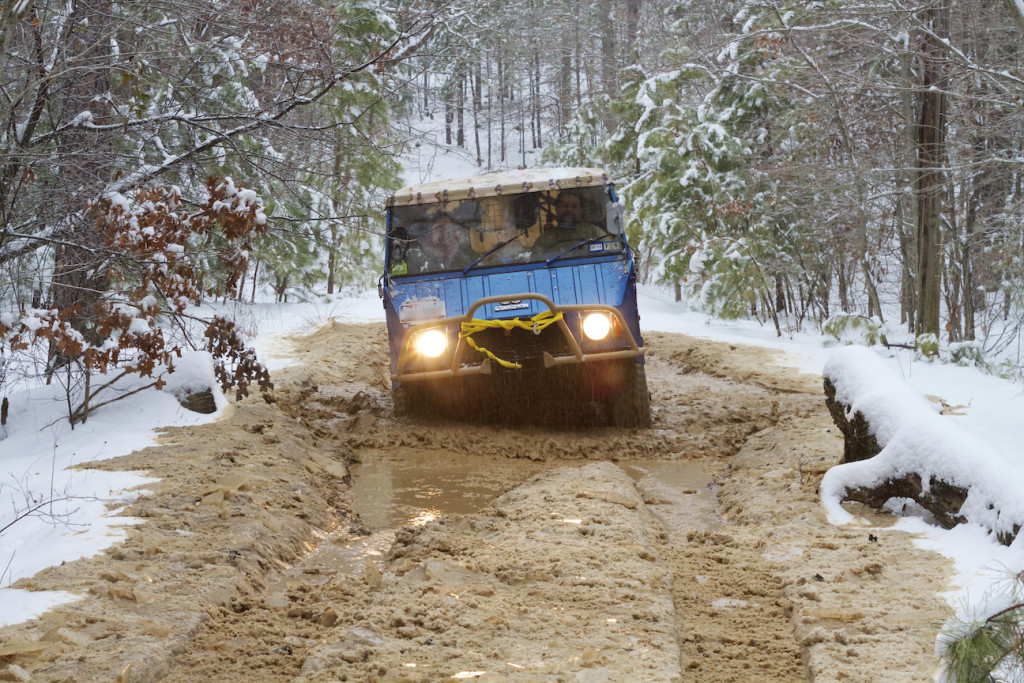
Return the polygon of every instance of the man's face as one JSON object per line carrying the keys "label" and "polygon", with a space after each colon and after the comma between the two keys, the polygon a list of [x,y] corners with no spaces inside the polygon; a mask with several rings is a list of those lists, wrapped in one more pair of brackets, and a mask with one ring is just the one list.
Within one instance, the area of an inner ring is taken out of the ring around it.
{"label": "man's face", "polygon": [[450,254],[456,251],[459,246],[458,226],[445,217],[443,217],[437,223],[431,232],[431,240],[434,248],[445,254]]}
{"label": "man's face", "polygon": [[580,200],[578,196],[563,193],[559,195],[556,204],[556,210],[558,222],[560,226],[574,225],[582,223],[582,213]]}

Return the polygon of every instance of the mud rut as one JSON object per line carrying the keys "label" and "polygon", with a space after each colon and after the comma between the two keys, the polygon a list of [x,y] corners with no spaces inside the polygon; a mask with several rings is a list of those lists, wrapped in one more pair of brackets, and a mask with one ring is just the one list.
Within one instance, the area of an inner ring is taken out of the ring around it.
{"label": "mud rut", "polygon": [[[127,539],[99,556],[63,565],[17,583],[17,588],[76,590],[84,599],[23,625],[0,630],[0,652],[7,680],[186,680],[585,681],[924,681],[933,678],[935,632],[948,610],[936,594],[946,588],[947,562],[913,547],[906,534],[885,528],[888,519],[861,509],[873,527],[829,527],[816,496],[821,474],[841,457],[842,445],[825,409],[819,380],[776,365],[770,352],[666,334],[647,334],[649,381],[656,413],[653,429],[633,432],[597,427],[578,430],[434,423],[393,417],[386,375],[386,339],[383,326],[334,322],[293,343],[300,362],[277,376],[276,403],[242,400],[214,425],[167,430],[163,445],[91,467],[147,471],[160,480],[123,513],[139,520]],[[478,509],[394,528],[372,529],[351,509],[351,471],[361,462],[429,456],[487,458],[488,478],[502,490]],[[636,476],[654,463],[663,474],[675,467],[696,467],[708,476],[716,509],[701,509],[709,491],[666,486],[657,475]]]}

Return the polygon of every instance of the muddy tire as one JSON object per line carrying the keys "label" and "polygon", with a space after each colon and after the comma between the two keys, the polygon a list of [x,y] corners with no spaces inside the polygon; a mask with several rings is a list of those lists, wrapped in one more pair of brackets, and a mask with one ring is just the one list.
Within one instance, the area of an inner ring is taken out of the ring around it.
{"label": "muddy tire", "polygon": [[441,418],[459,421],[471,420],[482,406],[480,384],[462,379],[445,379],[439,380],[406,382],[393,390],[394,414],[398,416],[424,418]]}
{"label": "muddy tire", "polygon": [[430,404],[427,394],[428,387],[423,383],[406,382],[392,389],[393,406],[394,415],[403,417],[427,416],[427,408]]}
{"label": "muddy tire", "polygon": [[622,390],[608,401],[607,407],[609,420],[612,426],[626,428],[646,428],[651,426],[651,412],[650,399],[644,367],[630,360],[626,366],[626,370],[622,385]]}

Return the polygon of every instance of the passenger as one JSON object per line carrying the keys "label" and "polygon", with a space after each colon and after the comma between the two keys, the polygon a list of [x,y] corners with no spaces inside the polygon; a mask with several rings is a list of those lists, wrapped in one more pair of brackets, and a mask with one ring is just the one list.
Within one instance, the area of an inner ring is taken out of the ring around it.
{"label": "passenger", "polygon": [[588,239],[596,238],[602,235],[604,231],[597,226],[583,222],[584,211],[585,207],[583,198],[569,190],[562,190],[556,199],[555,208],[557,225],[548,227],[533,244],[533,252],[554,255]]}
{"label": "passenger", "polygon": [[439,222],[434,231],[437,235],[438,245],[442,255],[441,259],[444,270],[462,269],[474,262],[481,255],[471,247],[469,233],[466,228],[444,217]]}
{"label": "passenger", "polygon": [[417,244],[408,251],[408,266],[411,273],[461,270],[473,262],[480,255],[470,247],[468,232],[452,221],[447,215],[441,214],[436,220],[420,237]]}

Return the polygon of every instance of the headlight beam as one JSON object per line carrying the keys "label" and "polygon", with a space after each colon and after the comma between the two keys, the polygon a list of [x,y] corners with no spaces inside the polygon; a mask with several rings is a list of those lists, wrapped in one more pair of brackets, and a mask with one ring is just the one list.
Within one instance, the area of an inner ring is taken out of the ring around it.
{"label": "headlight beam", "polygon": [[418,333],[414,341],[414,347],[418,353],[429,358],[436,358],[442,355],[447,349],[448,341],[446,336],[443,331],[436,329],[431,329]]}

